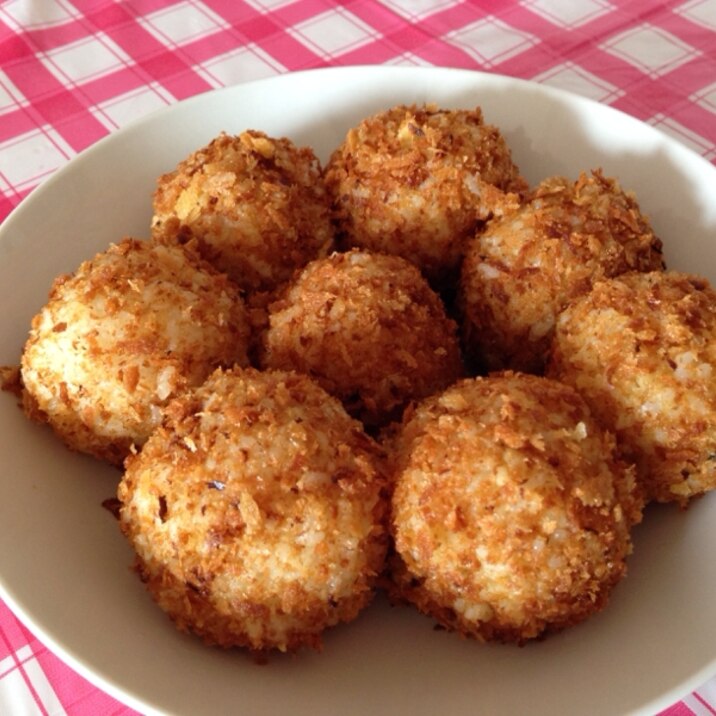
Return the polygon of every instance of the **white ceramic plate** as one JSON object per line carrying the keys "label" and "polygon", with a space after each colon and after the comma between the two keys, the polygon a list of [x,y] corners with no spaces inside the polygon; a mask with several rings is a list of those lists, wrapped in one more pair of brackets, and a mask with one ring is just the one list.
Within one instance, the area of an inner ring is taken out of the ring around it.
{"label": "white ceramic plate", "polygon": [[[0,593],[41,638],[87,678],[140,711],[190,715],[290,713],[294,716],[381,714],[653,714],[716,673],[716,495],[704,497],[683,514],[674,509],[650,509],[636,533],[629,577],[617,587],[608,609],[582,625],[525,648],[475,643],[434,629],[431,621],[407,608],[390,608],[380,599],[353,624],[339,627],[326,636],[324,652],[275,659],[267,666],[257,666],[243,653],[207,649],[197,639],[177,633],[128,567],[132,557],[110,513],[101,507],[102,500],[113,495],[119,473],[91,459],[69,453],[48,431],[26,421],[9,395],[0,398]],[[173,106],[119,132],[82,154],[33,193],[0,228],[0,364],[17,363],[31,318],[45,300],[52,279],[124,235],[147,236],[154,179],[220,132],[256,128],[313,146],[324,160],[348,128],[373,111],[401,102],[432,102],[451,107],[482,106],[487,120],[501,127],[524,174],[532,183],[557,172],[575,176],[579,170],[600,166],[635,192],[665,243],[670,266],[716,278],[716,169],[661,133],[606,107],[531,83],[458,70],[373,67],[323,70],[285,76],[210,93]]]}

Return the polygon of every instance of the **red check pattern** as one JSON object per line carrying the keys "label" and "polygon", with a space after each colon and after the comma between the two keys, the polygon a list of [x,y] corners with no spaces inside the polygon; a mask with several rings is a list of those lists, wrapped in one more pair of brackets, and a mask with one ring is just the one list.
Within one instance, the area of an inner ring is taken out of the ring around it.
{"label": "red check pattern", "polygon": [[[126,123],[163,106],[210,89],[291,71],[334,65],[375,64],[437,65],[477,69],[529,79],[570,90],[613,106],[667,132],[712,161],[716,161],[716,0],[521,0],[517,3],[494,0],[163,0],[0,0],[0,221],[40,183],[79,152]],[[35,638],[0,601],[0,714],[93,716],[97,714],[129,715],[135,713],[84,681]],[[716,678],[665,711],[664,716],[716,716]]]}

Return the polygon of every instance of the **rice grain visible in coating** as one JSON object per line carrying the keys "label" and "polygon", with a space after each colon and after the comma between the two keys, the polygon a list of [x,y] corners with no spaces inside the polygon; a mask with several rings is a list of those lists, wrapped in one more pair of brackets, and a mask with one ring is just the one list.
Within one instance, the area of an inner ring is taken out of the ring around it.
{"label": "rice grain visible in coating", "polygon": [[347,248],[351,246],[402,256],[413,262],[434,282],[443,282],[453,277],[462,255],[466,238],[473,234],[478,224],[502,209],[504,204],[514,205],[528,186],[512,161],[510,150],[496,127],[484,123],[481,110],[446,110],[430,105],[420,107],[400,105],[367,118],[349,131],[343,143],[333,154],[326,167],[326,185],[332,198],[339,239]]}
{"label": "rice grain visible in coating", "polygon": [[431,397],[406,416],[389,454],[394,485],[392,524],[397,556],[393,565],[394,595],[411,603],[446,628],[483,640],[523,642],[576,623],[604,607],[613,588],[626,572],[626,557],[631,552],[630,527],[641,519],[641,503],[632,468],[616,460],[614,439],[593,420],[583,400],[571,387],[540,377],[510,372],[461,381],[438,396]]}
{"label": "rice grain visible in coating", "polygon": [[384,478],[379,448],[337,402],[305,375],[239,369],[214,373],[204,385],[171,403],[168,421],[151,437],[139,455],[130,459],[119,490],[121,527],[136,551],[138,570],[154,599],[169,614],[179,628],[197,633],[208,643],[225,647],[242,646],[255,650],[294,650],[304,645],[318,647],[323,629],[353,619],[372,598],[375,579],[383,567],[386,544]]}
{"label": "rice grain visible in coating", "polygon": [[447,317],[442,302],[415,266],[400,257],[352,250],[311,262],[270,306],[268,331],[263,335],[261,364],[266,367],[298,370],[314,377],[327,391],[340,399],[351,414],[373,428],[399,418],[406,403],[444,389],[463,373],[455,322]]}
{"label": "rice grain visible in coating", "polygon": [[468,244],[462,268],[459,291],[465,352],[481,369],[494,370],[508,368],[538,373],[543,371],[557,315],[575,297],[588,291],[594,281],[629,271],[650,271],[662,268],[661,241],[655,236],[632,195],[623,191],[616,181],[595,170],[589,175],[583,173],[574,183],[562,177],[547,178],[534,191],[530,201],[510,215],[493,220],[484,231]]}
{"label": "rice grain visible in coating", "polygon": [[120,465],[133,444],[141,445],[160,421],[163,407],[183,389],[199,384],[219,365],[245,364],[249,337],[246,311],[238,290],[227,278],[202,261],[189,247],[155,245],[134,239],[126,239],[81,264],[74,274],[56,278],[47,303],[34,319],[22,358],[25,409],[31,417],[48,423],[69,447]]}
{"label": "rice grain visible in coating", "polygon": [[333,246],[333,232],[320,164],[311,148],[296,146],[286,138],[272,138],[261,132],[251,130],[234,137],[223,133],[206,146],[187,157],[175,170],[160,177],[154,198],[153,236],[162,241],[184,241],[195,238],[202,255],[247,291],[269,290],[290,277],[294,270],[316,257],[326,255]]}
{"label": "rice grain visible in coating", "polygon": [[690,499],[716,486],[716,292],[705,279],[694,275],[668,271],[626,275],[596,283],[591,293],[574,302],[560,317],[557,324],[549,373],[576,387],[590,405],[593,413],[615,433],[626,459],[636,462],[639,476],[648,497],[660,502],[676,502],[684,507]]}

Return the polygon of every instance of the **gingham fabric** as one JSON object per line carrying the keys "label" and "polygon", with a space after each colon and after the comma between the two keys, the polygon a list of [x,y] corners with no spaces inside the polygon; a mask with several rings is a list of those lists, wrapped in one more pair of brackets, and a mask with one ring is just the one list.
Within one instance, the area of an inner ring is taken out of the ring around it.
{"label": "gingham fabric", "polygon": [[[529,79],[569,90],[613,106],[662,129],[712,161],[716,161],[716,0],[674,0],[656,3],[649,0],[522,0],[518,2],[491,0],[354,0],[343,3],[321,0],[0,0],[0,221],[40,183],[79,152],[126,123],[163,106],[210,89],[287,72],[332,65],[377,64],[437,65],[477,69]],[[82,679],[50,651],[0,601],[0,716],[130,714],[134,713]],[[716,678],[663,712],[666,716],[716,716]]]}

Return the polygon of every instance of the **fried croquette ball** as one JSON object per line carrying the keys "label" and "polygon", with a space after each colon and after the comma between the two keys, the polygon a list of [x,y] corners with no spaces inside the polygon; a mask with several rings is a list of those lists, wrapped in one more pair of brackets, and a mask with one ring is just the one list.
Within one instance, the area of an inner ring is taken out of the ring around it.
{"label": "fried croquette ball", "polygon": [[345,412],[340,404],[306,376],[293,373],[238,370],[216,371],[203,386],[180,397],[168,408],[168,420],[130,461],[118,491],[121,527],[136,551],[138,571],[154,599],[181,630],[195,632],[211,645],[242,646],[255,650],[295,650],[302,646],[320,647],[320,635],[327,627],[352,620],[371,599],[377,575],[383,568],[386,544],[384,477],[379,448]]}
{"label": "fried croquette ball", "polygon": [[443,389],[459,377],[463,371],[459,349],[456,324],[448,318],[441,300],[415,266],[400,257],[353,250],[311,262],[270,307],[268,330],[263,334],[261,364],[265,367],[298,370],[313,377],[330,393],[340,399],[349,413],[372,428],[399,418],[406,403]]}
{"label": "fried croquette ball", "polygon": [[158,245],[133,239],[126,239],[81,264],[75,273],[56,278],[46,305],[33,320],[31,331],[21,360],[25,410],[31,417],[48,423],[69,447],[119,465],[134,445],[141,446],[161,420],[162,410],[170,400],[187,387],[198,385],[219,365],[246,364],[248,337],[247,313],[238,289],[187,247]]}
{"label": "fried croquette ball", "polygon": [[314,258],[325,255],[332,249],[333,237],[328,198],[323,183],[321,167],[312,149],[296,147],[288,138],[275,139],[253,129],[234,137],[223,133],[205,147],[191,154],[173,171],[160,177],[154,197],[153,237],[163,241],[197,240],[201,254],[246,291],[269,291],[291,276],[294,270]]}
{"label": "fried croquette ball", "polygon": [[528,188],[512,160],[510,150],[496,127],[484,123],[481,110],[443,110],[431,105],[421,107],[400,105],[368,118],[349,131],[343,143],[333,154],[326,167],[326,185],[333,199],[334,215],[340,240],[344,245],[403,256],[416,264],[432,282],[441,283],[454,276],[463,252],[464,241],[475,232],[477,226],[507,203],[518,202],[518,196],[505,197],[506,192],[523,193]]}
{"label": "fried croquette ball", "polygon": [[461,307],[465,354],[481,369],[490,371],[508,368],[537,373],[543,371],[557,315],[575,297],[588,291],[594,281],[629,271],[648,271],[662,268],[661,241],[655,236],[632,195],[623,191],[615,180],[595,171],[591,175],[583,174],[573,183],[562,177],[547,178],[535,190],[530,201],[512,214],[495,220],[469,243],[462,267],[458,301]]}
{"label": "fried croquette ball", "polygon": [[477,639],[520,643],[579,622],[605,606],[612,589],[626,573],[626,558],[631,550],[630,529],[641,517],[641,501],[632,469],[616,459],[614,439],[595,422],[582,398],[571,388],[542,377],[507,372],[460,381],[441,395],[432,397],[407,414],[393,446],[392,460],[394,485],[392,523],[397,557],[393,568],[394,592],[447,628]]}
{"label": "fried croquette ball", "polygon": [[704,278],[670,271],[625,275],[595,284],[592,292],[576,301],[561,315],[557,323],[552,357],[548,370],[550,374],[576,387],[591,407],[593,414],[615,433],[625,458],[636,463],[638,476],[648,498],[661,502],[673,502],[685,506],[690,498],[716,487],[716,292]]}

